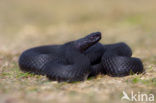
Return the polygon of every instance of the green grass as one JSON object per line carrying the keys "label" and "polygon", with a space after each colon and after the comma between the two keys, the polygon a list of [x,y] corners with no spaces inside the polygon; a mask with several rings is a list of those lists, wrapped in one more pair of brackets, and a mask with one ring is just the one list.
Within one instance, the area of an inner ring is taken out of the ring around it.
{"label": "green grass", "polygon": [[138,84],[139,83],[143,85],[152,85],[156,86],[156,78],[144,79],[146,80],[142,79],[138,78],[140,77],[136,77],[132,79],[131,82],[135,84]]}
{"label": "green grass", "polygon": [[[128,0],[120,0],[116,1],[112,0],[95,0],[97,1],[81,0],[75,1],[71,0],[67,1],[50,0],[42,1],[44,0],[32,1],[28,0],[23,1],[19,0],[10,1],[6,0],[1,0],[0,3],[1,8],[0,23],[0,102],[5,103],[11,102],[20,103],[91,103],[122,103],[121,98],[122,91],[129,93],[132,91],[137,92],[151,93],[156,95],[156,50],[155,46],[156,42],[155,40],[156,36],[156,11],[155,0],[138,0],[134,1]],[[105,75],[100,75],[89,79],[83,82],[64,83],[58,83],[55,81],[49,81],[46,77],[23,72],[18,68],[18,59],[20,55],[24,50],[38,45],[55,44],[61,44],[65,42],[77,39],[95,31],[100,31],[103,33],[101,42],[105,44],[125,41],[133,50],[133,56],[141,58],[144,64],[145,73],[137,75],[132,75],[120,78],[116,78]],[[122,102],[126,103],[126,101]]]}

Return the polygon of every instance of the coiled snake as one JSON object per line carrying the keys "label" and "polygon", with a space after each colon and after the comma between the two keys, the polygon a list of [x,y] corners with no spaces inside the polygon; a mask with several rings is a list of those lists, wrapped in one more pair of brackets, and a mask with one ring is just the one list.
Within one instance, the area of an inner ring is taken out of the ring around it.
{"label": "coiled snake", "polygon": [[95,76],[99,74],[106,74],[115,77],[119,77],[126,76],[132,73],[140,73],[144,72],[143,65],[140,59],[138,58],[131,57],[132,55],[132,51],[128,45],[122,42],[120,43],[104,45],[98,42],[101,38],[101,33],[99,32],[94,32],[85,37],[79,39],[74,41],[71,41],[61,45],[51,45],[43,46],[32,48],[27,50],[22,53],[19,59],[19,65],[21,70],[27,72],[33,73],[41,75],[45,75],[51,80],[71,82],[76,81],[81,81],[85,80],[88,76]]}

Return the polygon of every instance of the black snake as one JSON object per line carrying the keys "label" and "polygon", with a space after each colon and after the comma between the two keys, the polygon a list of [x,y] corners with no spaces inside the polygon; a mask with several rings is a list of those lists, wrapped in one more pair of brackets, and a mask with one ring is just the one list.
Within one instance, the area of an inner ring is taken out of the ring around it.
{"label": "black snake", "polygon": [[51,45],[43,46],[32,48],[27,50],[22,53],[19,59],[19,63],[20,69],[24,71],[41,75],[45,75],[51,80],[71,82],[76,81],[82,81],[91,76],[95,76],[99,74],[106,74],[115,77],[119,77],[126,76],[132,73],[140,73],[144,72],[143,65],[140,59],[138,58],[131,57],[132,55],[132,51],[128,45],[122,42],[120,43],[104,45],[98,42],[101,38],[101,33],[99,32],[94,32],[83,38],[73,41],[71,41],[61,45]]}

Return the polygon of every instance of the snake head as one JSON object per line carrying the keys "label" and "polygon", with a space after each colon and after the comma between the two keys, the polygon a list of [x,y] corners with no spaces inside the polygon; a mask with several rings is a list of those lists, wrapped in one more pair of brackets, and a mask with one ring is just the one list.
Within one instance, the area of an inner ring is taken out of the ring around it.
{"label": "snake head", "polygon": [[98,42],[101,38],[101,33],[99,32],[94,32],[82,38],[75,41],[74,43],[77,49],[78,49],[82,52],[86,50],[91,46]]}

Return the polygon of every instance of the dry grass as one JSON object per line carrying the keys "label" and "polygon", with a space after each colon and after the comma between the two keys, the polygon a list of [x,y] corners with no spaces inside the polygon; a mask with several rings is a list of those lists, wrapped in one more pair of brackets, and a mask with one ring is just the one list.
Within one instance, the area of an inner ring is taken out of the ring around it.
{"label": "dry grass", "polygon": [[[83,0],[76,1],[70,0],[64,0],[60,1],[56,0],[39,0],[35,1],[29,0],[1,0],[0,3],[0,42],[0,102],[5,103],[43,103],[41,102],[54,103],[60,102],[67,103],[120,103],[123,90],[130,94],[131,91],[145,93],[152,93],[156,95],[156,47],[155,49],[156,42],[155,38],[156,38],[156,1],[154,0],[95,0],[97,1]],[[133,50],[134,56],[140,57],[143,61],[146,72],[145,74],[129,76],[121,78],[115,78],[107,76],[100,76],[88,80],[84,82],[79,82],[70,84],[66,83],[60,83],[48,81],[46,77],[42,76],[38,76],[21,72],[18,66],[18,58],[21,52],[28,48],[35,46],[47,44],[59,44],[76,39],[94,31],[101,31],[103,35],[102,43],[111,43],[123,41],[129,44]],[[122,101],[125,103],[129,101]]]}

